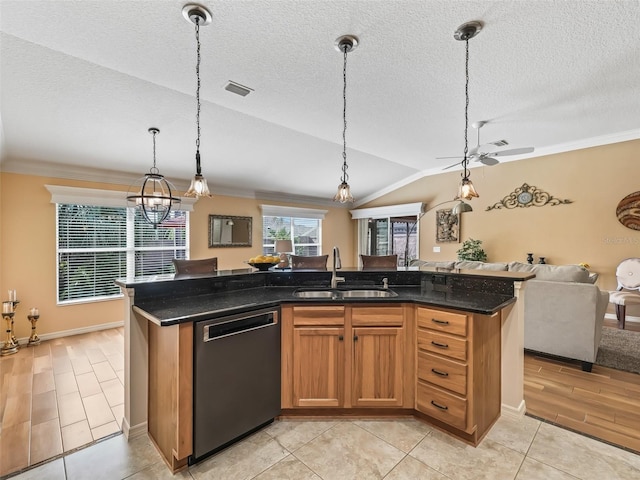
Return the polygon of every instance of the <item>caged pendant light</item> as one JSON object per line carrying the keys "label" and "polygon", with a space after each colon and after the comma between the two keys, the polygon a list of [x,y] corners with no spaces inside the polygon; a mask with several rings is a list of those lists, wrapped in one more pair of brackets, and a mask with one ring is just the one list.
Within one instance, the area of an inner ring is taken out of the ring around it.
{"label": "caged pendant light", "polygon": [[347,53],[353,51],[358,45],[358,37],[351,35],[344,35],[335,40],[335,45],[336,49],[343,53],[343,152],[342,154],[343,160],[341,182],[335,195],[333,200],[341,203],[354,202],[348,182],[349,177],[347,173],[348,166],[347,162],[346,145],[346,131],[347,127],[346,112],[346,99],[347,79],[346,75],[347,67]]}
{"label": "caged pendant light", "polygon": [[474,37],[481,31],[483,24],[478,21],[471,21],[460,26],[454,33],[454,39],[465,42],[466,51],[465,62],[465,122],[464,139],[465,145],[462,163],[463,171],[461,174],[462,178],[459,187],[456,199],[470,200],[474,197],[479,197],[469,177],[470,173],[468,169],[469,160],[468,155],[468,122],[469,90],[469,40]]}
{"label": "caged pendant light", "polygon": [[196,101],[197,105],[196,114],[196,127],[197,132],[196,145],[196,172],[188,190],[185,194],[186,197],[211,197],[207,182],[201,173],[200,144],[200,112],[201,108],[200,95],[200,68],[201,56],[200,51],[201,47],[199,34],[200,26],[208,25],[212,18],[210,12],[202,6],[193,4],[188,4],[183,7],[182,12],[184,18],[195,25],[195,35],[197,48],[196,55]]}
{"label": "caged pendant light", "polygon": [[155,229],[167,218],[172,208],[176,209],[180,207],[181,198],[173,196],[177,189],[160,174],[156,164],[156,135],[160,133],[159,129],[152,127],[147,130],[153,135],[153,166],[148,173],[133,184],[130,188],[127,197],[127,203],[129,207],[132,207],[140,210],[145,221],[152,224]]}

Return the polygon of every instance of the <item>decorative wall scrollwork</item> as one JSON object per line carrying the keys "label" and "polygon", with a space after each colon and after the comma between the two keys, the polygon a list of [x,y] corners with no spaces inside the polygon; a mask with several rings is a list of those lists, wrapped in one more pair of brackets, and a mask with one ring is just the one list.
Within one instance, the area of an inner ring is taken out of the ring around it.
{"label": "decorative wall scrollwork", "polygon": [[574,203],[568,199],[559,199],[542,190],[535,186],[525,183],[520,187],[516,188],[515,190],[498,202],[493,205],[486,208],[487,211],[505,208],[508,209],[521,208],[525,208],[533,206],[540,207],[547,205],[553,206],[557,205]]}

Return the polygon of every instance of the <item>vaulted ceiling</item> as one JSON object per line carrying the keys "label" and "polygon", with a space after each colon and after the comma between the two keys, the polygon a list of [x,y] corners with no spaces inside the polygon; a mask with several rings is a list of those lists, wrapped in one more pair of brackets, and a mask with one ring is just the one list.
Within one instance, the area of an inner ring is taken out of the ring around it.
{"label": "vaulted ceiling", "polygon": [[[437,173],[457,160],[436,158],[461,155],[464,147],[464,43],[454,40],[453,31],[464,22],[477,19],[485,23],[482,32],[470,42],[470,89],[469,122],[488,121],[481,131],[481,144],[505,138],[511,148],[535,146],[534,154],[503,158],[509,160],[640,137],[640,1],[512,1],[416,0],[221,0],[201,2],[212,12],[213,23],[201,28],[202,168],[215,194],[264,192],[324,201],[332,197],[340,180],[342,157],[342,55],[334,47],[335,38],[348,33],[359,37],[360,46],[348,56],[347,149],[351,189],[359,203],[422,176]],[[58,0],[38,1],[0,0],[0,103],[2,171],[42,171],[61,176],[95,175],[95,180],[132,179],[148,171],[152,162],[152,141],[147,128],[158,127],[157,159],[160,172],[186,186],[195,169],[195,28],[182,17],[183,1]],[[230,80],[254,89],[246,98],[224,90]],[[476,132],[470,127],[469,145],[476,145]]]}

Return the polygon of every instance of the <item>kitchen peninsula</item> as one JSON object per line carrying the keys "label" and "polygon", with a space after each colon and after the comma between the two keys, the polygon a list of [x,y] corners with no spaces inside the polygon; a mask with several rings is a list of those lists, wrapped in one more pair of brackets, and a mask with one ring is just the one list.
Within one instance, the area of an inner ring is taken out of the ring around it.
{"label": "kitchen peninsula", "polygon": [[[338,289],[330,289],[331,272],[305,271],[221,271],[211,275],[180,277],[167,276],[118,280],[125,297],[125,416],[122,429],[129,438],[148,432],[170,468],[175,472],[200,455],[194,456],[194,346],[198,322],[224,317],[239,316],[269,310],[277,313],[281,343],[281,405],[283,414],[367,414],[367,409],[376,415],[413,414],[475,446],[501,414],[523,415],[523,296],[530,273],[453,270],[362,271],[345,268],[339,272],[345,279]],[[323,361],[330,362],[333,373],[308,383],[303,378]],[[377,366],[374,359],[385,363]]]}

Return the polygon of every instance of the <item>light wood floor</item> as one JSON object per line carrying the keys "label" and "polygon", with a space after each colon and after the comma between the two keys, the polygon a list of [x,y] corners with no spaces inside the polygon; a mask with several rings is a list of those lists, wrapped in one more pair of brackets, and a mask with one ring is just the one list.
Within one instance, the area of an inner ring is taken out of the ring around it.
{"label": "light wood floor", "polygon": [[44,341],[39,346],[29,347],[23,346],[16,354],[0,358],[0,476],[14,472],[82,446],[119,431],[124,413],[124,348],[123,327],[108,330]]}
{"label": "light wood floor", "polygon": [[[556,424],[640,453],[640,375],[594,365],[592,373],[582,372],[579,362],[561,361],[526,353],[524,377],[525,382],[524,391],[527,413],[552,422]],[[640,325],[627,322],[626,329],[640,331]],[[604,324],[615,329],[615,322],[607,319]]]}

